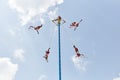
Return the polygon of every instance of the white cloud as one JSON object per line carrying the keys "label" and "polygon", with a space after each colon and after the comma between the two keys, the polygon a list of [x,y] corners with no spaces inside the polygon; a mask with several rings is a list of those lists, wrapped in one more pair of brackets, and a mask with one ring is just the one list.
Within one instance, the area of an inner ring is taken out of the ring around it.
{"label": "white cloud", "polygon": [[43,18],[40,18],[40,22],[43,24],[45,24],[45,22]]}
{"label": "white cloud", "polygon": [[9,31],[12,36],[16,36],[14,35],[16,34],[14,30],[10,29]]}
{"label": "white cloud", "polygon": [[15,79],[15,75],[18,69],[18,65],[17,64],[13,64],[9,58],[0,58],[0,80],[14,80]]}
{"label": "white cloud", "polygon": [[14,56],[13,54],[14,58],[15,58],[21,61],[24,61],[24,55],[25,53],[23,49],[18,49],[14,51]]}
{"label": "white cloud", "polygon": [[58,15],[57,16],[58,8],[56,8],[52,11],[49,11],[48,15],[51,20],[57,17]]}
{"label": "white cloud", "polygon": [[119,77],[112,79],[115,80],[120,80],[120,72],[119,75],[118,73]]}
{"label": "white cloud", "polygon": [[120,77],[116,78],[112,80],[120,80]]}
{"label": "white cloud", "polygon": [[47,80],[47,76],[45,75],[41,75],[38,80]]}
{"label": "white cloud", "polygon": [[37,18],[42,18],[42,16],[48,12],[51,7],[54,7],[59,4],[63,3],[63,0],[9,0],[9,2],[8,2],[11,8],[16,10],[17,11],[22,24],[23,25],[27,24],[31,19],[37,16],[39,17]]}
{"label": "white cloud", "polygon": [[74,64],[75,67],[80,70],[86,71],[86,67],[88,63],[88,61],[86,61],[82,58],[83,57],[79,58],[74,55],[73,57],[72,55],[72,60]]}

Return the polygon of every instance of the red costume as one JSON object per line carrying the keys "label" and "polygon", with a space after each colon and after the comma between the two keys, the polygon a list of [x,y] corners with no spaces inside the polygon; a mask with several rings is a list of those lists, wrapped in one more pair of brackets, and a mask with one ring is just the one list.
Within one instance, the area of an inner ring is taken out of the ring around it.
{"label": "red costume", "polygon": [[32,28],[37,31],[38,35],[39,33],[39,31],[38,30],[43,26],[41,25],[39,26],[35,26],[37,27],[30,26],[29,29]]}
{"label": "red costume", "polygon": [[76,57],[80,57],[81,53],[80,55],[78,48],[74,45],[73,46],[74,48],[76,53]]}
{"label": "red costume", "polygon": [[49,47],[45,54],[45,56],[43,56],[46,60],[48,63],[48,56],[50,52],[49,50],[51,49]]}
{"label": "red costume", "polygon": [[78,22],[73,22],[70,26],[70,28],[74,27],[74,32],[76,29],[79,25],[82,20],[82,19]]}

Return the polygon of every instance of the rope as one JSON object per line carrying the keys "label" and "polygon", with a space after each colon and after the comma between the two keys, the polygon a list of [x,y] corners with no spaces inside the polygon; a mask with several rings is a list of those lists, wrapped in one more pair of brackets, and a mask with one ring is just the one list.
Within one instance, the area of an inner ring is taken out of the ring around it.
{"label": "rope", "polygon": [[67,36],[72,44],[73,45],[75,45],[76,41],[74,40],[73,39],[70,35],[66,29],[64,29],[64,30],[67,35]]}
{"label": "rope", "polygon": [[56,29],[56,27],[53,27],[55,28],[51,30],[50,40],[49,43],[49,47],[51,47],[52,42],[55,35]]}

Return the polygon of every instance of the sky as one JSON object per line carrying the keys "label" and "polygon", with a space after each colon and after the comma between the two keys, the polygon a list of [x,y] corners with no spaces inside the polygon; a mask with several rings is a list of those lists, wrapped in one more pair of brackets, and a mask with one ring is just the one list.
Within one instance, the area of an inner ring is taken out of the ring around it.
{"label": "sky", "polygon": [[[50,21],[56,18],[60,15],[67,23],[60,25],[61,31],[61,66],[62,80],[120,80],[120,63],[119,65],[120,57],[120,36],[119,38],[120,30],[120,0],[0,0],[0,80],[59,80],[58,51],[58,29],[56,25]],[[70,24],[75,21],[79,21],[80,19],[84,19],[83,20],[75,32],[73,28],[69,28]],[[73,46],[74,44],[78,48],[80,53],[85,55],[85,57],[76,58]],[[37,26],[43,24],[43,27],[39,31],[39,35],[34,29],[27,29],[31,26]],[[50,52],[48,60],[48,64],[43,57],[45,55],[45,51],[50,47]]]}

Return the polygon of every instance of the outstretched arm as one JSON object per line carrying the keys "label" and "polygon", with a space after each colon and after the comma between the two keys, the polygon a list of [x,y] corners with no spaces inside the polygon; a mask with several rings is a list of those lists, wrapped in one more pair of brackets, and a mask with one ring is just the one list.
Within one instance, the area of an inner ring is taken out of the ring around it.
{"label": "outstretched arm", "polygon": [[41,23],[41,28],[43,26]]}
{"label": "outstretched arm", "polygon": [[51,48],[48,48],[48,52],[50,49]]}
{"label": "outstretched arm", "polygon": [[79,22],[79,23],[83,21],[83,20],[82,18]]}
{"label": "outstretched arm", "polygon": [[28,29],[35,28],[32,26],[30,26]]}

